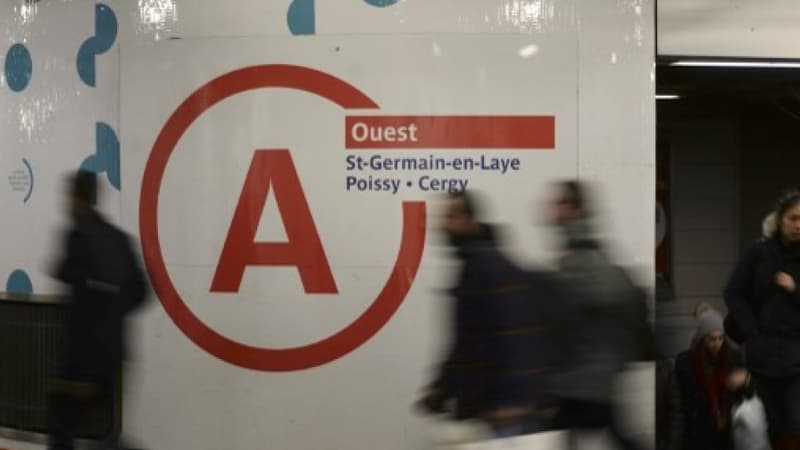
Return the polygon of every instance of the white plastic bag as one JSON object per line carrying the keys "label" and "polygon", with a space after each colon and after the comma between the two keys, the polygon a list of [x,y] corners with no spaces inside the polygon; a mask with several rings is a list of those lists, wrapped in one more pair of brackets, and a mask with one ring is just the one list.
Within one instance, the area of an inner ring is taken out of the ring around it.
{"label": "white plastic bag", "polygon": [[733,407],[731,413],[731,419],[734,447],[735,450],[771,450],[768,435],[766,413],[762,402],[758,396],[754,395]]}

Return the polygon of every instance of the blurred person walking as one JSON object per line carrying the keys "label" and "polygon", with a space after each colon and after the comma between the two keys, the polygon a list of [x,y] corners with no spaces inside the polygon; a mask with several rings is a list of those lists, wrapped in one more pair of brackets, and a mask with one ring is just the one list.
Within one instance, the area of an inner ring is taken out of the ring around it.
{"label": "blurred person walking", "polygon": [[[92,405],[110,400],[120,388],[119,384],[121,365],[125,352],[125,317],[145,300],[147,291],[146,282],[131,243],[125,233],[105,220],[94,208],[97,197],[97,182],[94,174],[82,171],[71,177],[68,195],[67,209],[72,223],[65,237],[62,257],[55,274],[57,279],[69,286],[68,305],[69,314],[68,337],[60,362],[60,368],[51,383],[49,409],[51,432],[48,448],[52,450],[73,450],[75,431],[84,415]],[[118,448],[118,430],[110,430],[106,448]]]}
{"label": "blurred person walking", "polygon": [[651,329],[647,321],[646,293],[634,284],[626,271],[613,263],[594,234],[592,223],[592,211],[585,187],[577,181],[566,181],[558,184],[550,208],[550,220],[556,226],[564,240],[563,253],[558,263],[560,283],[565,294],[566,313],[562,322],[563,339],[567,340],[569,349],[567,362],[556,389],[562,400],[557,421],[560,427],[567,429],[569,449],[578,449],[577,437],[580,431],[597,431],[608,428],[615,442],[622,448],[628,450],[641,448],[634,440],[624,434],[614,407],[613,389],[618,376],[628,362],[653,358],[655,347]]}
{"label": "blurred person walking", "polygon": [[450,292],[453,298],[450,349],[440,366],[434,380],[427,388],[419,405],[429,413],[451,412],[455,420],[479,420],[489,424],[496,437],[507,437],[541,431],[544,426],[536,417],[537,411],[547,405],[546,384],[556,356],[550,325],[543,308],[552,293],[545,278],[530,274],[514,265],[498,248],[495,228],[480,220],[480,206],[472,192],[459,192],[448,195],[442,229],[461,266],[457,282]]}

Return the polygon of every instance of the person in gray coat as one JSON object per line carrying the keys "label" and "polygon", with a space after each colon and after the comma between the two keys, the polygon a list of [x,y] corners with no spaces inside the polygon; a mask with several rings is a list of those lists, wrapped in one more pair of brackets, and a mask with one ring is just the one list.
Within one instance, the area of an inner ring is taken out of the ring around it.
{"label": "person in gray coat", "polygon": [[575,180],[559,183],[551,209],[551,221],[560,231],[565,241],[563,254],[559,261],[559,276],[567,305],[563,322],[564,338],[568,340],[568,362],[559,377],[558,395],[562,400],[557,423],[568,431],[568,448],[577,449],[576,431],[608,429],[621,448],[628,450],[641,448],[636,442],[624,435],[617,421],[612,399],[614,383],[627,362],[642,358],[642,343],[653,341],[646,318],[646,294],[634,284],[626,272],[613,263],[593,233],[591,225],[591,210],[587,202],[585,188]]}

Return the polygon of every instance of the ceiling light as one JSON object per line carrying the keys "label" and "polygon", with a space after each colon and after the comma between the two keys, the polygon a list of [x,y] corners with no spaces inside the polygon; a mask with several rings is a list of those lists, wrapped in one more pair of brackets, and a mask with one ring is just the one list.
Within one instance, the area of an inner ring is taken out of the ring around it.
{"label": "ceiling light", "polygon": [[737,61],[733,60],[727,61],[689,60],[677,61],[670,64],[671,66],[682,67],[697,67],[720,68],[800,68],[800,62],[782,61],[751,61],[743,60]]}

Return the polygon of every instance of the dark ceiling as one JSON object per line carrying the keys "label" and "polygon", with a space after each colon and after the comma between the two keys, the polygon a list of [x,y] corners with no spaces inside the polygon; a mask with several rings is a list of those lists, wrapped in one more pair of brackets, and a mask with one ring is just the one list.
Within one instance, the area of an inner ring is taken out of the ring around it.
{"label": "dark ceiling", "polygon": [[672,94],[681,96],[679,100],[657,101],[657,107],[659,126],[672,119],[702,116],[736,116],[740,117],[767,114],[784,114],[800,119],[800,69],[726,68],[671,67],[668,61],[662,61],[657,65],[656,94]]}

